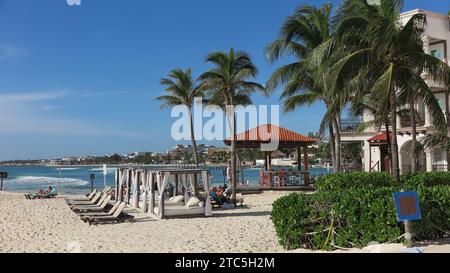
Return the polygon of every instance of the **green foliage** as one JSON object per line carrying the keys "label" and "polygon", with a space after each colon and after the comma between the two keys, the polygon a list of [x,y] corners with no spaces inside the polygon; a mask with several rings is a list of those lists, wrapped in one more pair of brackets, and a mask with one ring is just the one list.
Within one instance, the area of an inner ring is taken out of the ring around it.
{"label": "green foliage", "polygon": [[[296,193],[292,193],[277,200],[273,203],[272,220],[274,223],[279,239],[279,243],[289,249],[302,247],[309,248],[314,248],[313,240],[308,240],[310,236],[306,233],[318,231],[322,230],[326,228],[326,223],[314,222],[314,220],[320,213],[315,206],[317,203],[315,200],[315,196]],[[324,219],[324,217],[320,217],[320,219]]]}
{"label": "green foliage", "polygon": [[414,222],[412,226],[414,235],[419,239],[434,239],[442,237],[445,234],[450,234],[450,186],[438,185],[429,187],[427,186],[419,185],[417,189],[419,197],[421,209],[422,218],[420,221]]}
{"label": "green foliage", "polygon": [[363,247],[372,241],[383,243],[396,240],[403,232],[403,226],[397,222],[395,206],[392,193],[402,189],[418,191],[422,215],[422,220],[413,222],[413,232],[417,239],[433,239],[443,237],[450,229],[450,173],[436,172],[402,176],[402,183],[397,183],[386,173],[358,173],[334,174],[325,176],[317,182],[318,191],[311,195],[296,193],[280,198],[274,202],[271,216],[281,245],[288,249],[303,248],[332,250],[334,245],[342,247]]}
{"label": "green foliage", "polygon": [[394,181],[390,175],[384,172],[374,172],[370,173],[362,172],[355,172],[351,173],[338,173],[331,175],[324,176],[317,181],[317,187],[319,191],[338,191],[352,189],[352,188],[390,186],[394,184]]}

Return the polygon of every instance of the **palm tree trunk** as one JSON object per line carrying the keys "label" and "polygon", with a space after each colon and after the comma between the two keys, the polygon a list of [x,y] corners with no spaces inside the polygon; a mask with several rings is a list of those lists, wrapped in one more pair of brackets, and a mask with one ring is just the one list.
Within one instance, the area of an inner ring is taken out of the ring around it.
{"label": "palm tree trunk", "polygon": [[230,117],[231,117],[231,122],[230,127],[232,136],[231,141],[231,180],[232,196],[231,198],[233,203],[236,205],[236,201],[237,179],[237,172],[236,174],[237,166],[237,159],[236,138],[236,119],[234,109],[234,102],[232,97],[230,97],[230,104],[228,107],[226,115]]}
{"label": "palm tree trunk", "polygon": [[416,173],[417,169],[416,162],[417,156],[416,154],[417,134],[416,130],[417,128],[415,116],[414,101],[415,100],[411,99],[410,104],[410,108],[411,108],[410,112],[411,118],[411,134],[412,138],[411,143],[411,173]]}
{"label": "palm tree trunk", "polygon": [[231,169],[232,175],[231,179],[232,193],[232,201],[235,205],[236,201],[237,179],[237,172],[236,174],[237,166],[237,160],[236,139],[236,129],[235,114],[233,110],[232,117],[232,133],[233,135],[231,143],[231,151],[232,155],[231,160]]}
{"label": "palm tree trunk", "polygon": [[332,161],[333,167],[333,172],[336,173],[337,171],[336,166],[337,168],[336,161],[336,157],[335,142],[335,138],[333,130],[333,126],[331,124],[327,127],[329,127],[329,139],[331,154]]}
{"label": "palm tree trunk", "polygon": [[332,121],[334,129],[335,135],[335,144],[336,168],[336,172],[340,172],[342,171],[341,160],[341,140],[339,124],[338,123],[337,118],[338,117],[334,116]]}
{"label": "palm tree trunk", "polygon": [[389,119],[386,119],[385,123],[386,133],[386,141],[388,149],[388,155],[390,167],[391,173],[393,169],[392,160],[391,143],[391,138],[389,137],[390,133],[389,124]]}
{"label": "palm tree trunk", "polygon": [[198,161],[197,148],[194,131],[193,118],[192,112],[190,108],[189,110],[190,120],[190,124],[191,138],[193,150],[194,160],[196,169],[198,169]]}
{"label": "palm tree trunk", "polygon": [[397,136],[397,118],[396,113],[397,115],[396,106],[396,93],[393,85],[391,83],[390,97],[389,95],[390,107],[390,124],[392,128],[392,139],[391,146],[392,168],[392,174],[394,179],[398,182],[400,182],[399,161],[398,149]]}

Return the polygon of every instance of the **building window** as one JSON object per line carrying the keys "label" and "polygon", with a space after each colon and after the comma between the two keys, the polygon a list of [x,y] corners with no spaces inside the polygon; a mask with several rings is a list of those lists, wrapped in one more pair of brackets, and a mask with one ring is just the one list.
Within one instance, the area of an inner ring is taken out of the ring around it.
{"label": "building window", "polygon": [[431,55],[439,59],[441,59],[441,50],[439,49],[435,49],[431,51]]}
{"label": "building window", "polygon": [[439,97],[438,99],[437,97],[438,103],[442,111],[445,112],[446,108],[444,99]]}

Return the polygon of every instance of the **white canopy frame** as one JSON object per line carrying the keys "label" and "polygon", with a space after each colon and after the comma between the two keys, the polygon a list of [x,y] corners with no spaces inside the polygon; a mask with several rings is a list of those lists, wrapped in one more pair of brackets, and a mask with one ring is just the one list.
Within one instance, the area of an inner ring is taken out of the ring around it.
{"label": "white canopy frame", "polygon": [[[191,196],[198,196],[197,191],[197,181],[199,176],[201,178],[205,192],[204,216],[212,216],[211,204],[209,198],[209,191],[211,180],[211,176],[208,171],[192,169],[174,169],[162,170],[140,169],[123,168],[116,171],[116,199],[120,201],[124,201],[133,207],[141,209],[143,212],[150,213],[161,219],[165,218],[164,198],[167,186],[171,183],[174,187],[174,194],[184,194],[185,205]],[[155,214],[155,206],[156,200],[158,203],[158,211],[156,216]]]}

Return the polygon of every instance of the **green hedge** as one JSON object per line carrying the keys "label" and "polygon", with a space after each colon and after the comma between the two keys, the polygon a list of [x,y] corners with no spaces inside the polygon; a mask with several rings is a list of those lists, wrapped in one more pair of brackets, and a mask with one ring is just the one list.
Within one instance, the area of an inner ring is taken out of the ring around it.
{"label": "green hedge", "polygon": [[431,239],[443,237],[450,228],[450,173],[431,173],[412,175],[402,177],[402,183],[395,183],[387,173],[350,173],[327,175],[317,181],[318,190],[315,194],[309,195],[298,193],[291,194],[274,201],[271,217],[276,229],[280,244],[289,249],[301,248],[316,249],[332,249],[334,245],[345,247],[364,247],[371,241],[384,242],[395,240],[403,233],[402,226],[397,221],[395,208],[392,193],[401,189],[418,191],[421,206],[422,220],[413,223],[413,232],[418,239]]}

